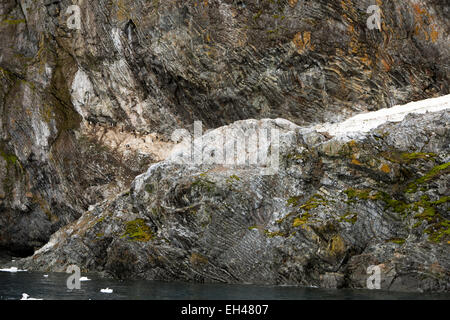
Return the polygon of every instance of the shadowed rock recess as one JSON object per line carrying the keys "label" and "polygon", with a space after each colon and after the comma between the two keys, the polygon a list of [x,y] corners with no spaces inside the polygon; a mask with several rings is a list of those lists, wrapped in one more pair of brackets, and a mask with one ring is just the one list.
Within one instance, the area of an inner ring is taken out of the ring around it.
{"label": "shadowed rock recess", "polygon": [[[314,285],[326,287],[366,287],[368,265],[379,265],[382,271],[382,288],[397,290],[448,291],[450,266],[448,205],[449,111],[409,116],[400,123],[387,123],[367,133],[334,136],[313,126],[326,122],[340,122],[355,114],[449,94],[449,6],[445,1],[431,0],[368,1],[360,0],[249,0],[79,1],[81,29],[69,29],[72,1],[2,0],[0,6],[0,250],[20,256],[35,255],[20,262],[28,268],[63,271],[71,263],[120,278]],[[194,120],[201,120],[205,130],[228,126],[243,130],[268,125],[280,130],[280,169],[273,175],[258,175],[256,171],[176,164],[169,156],[173,146],[171,134],[182,127],[192,132]],[[367,8],[375,3],[382,9],[380,30],[367,29]]]}

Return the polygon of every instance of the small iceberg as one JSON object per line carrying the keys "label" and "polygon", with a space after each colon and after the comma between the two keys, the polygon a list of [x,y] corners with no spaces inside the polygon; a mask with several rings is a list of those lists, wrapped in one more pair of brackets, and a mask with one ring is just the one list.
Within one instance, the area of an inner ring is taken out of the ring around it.
{"label": "small iceberg", "polygon": [[22,297],[20,300],[44,300],[42,299],[30,298],[30,296],[28,294],[24,293],[23,292]]}
{"label": "small iceberg", "polygon": [[9,272],[13,273],[20,272],[24,272],[28,270],[21,270],[16,267],[9,267],[11,268],[0,269],[0,272]]}
{"label": "small iceberg", "polygon": [[86,277],[82,277],[78,280],[81,281],[90,281],[92,280]]}
{"label": "small iceberg", "polygon": [[107,288],[105,289],[101,289],[100,292],[103,293],[112,293],[113,291],[113,289]]}

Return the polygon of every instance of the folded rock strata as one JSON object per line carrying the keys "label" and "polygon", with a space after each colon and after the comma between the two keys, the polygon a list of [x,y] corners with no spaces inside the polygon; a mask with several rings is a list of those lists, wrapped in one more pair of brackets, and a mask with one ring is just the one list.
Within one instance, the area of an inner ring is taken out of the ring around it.
{"label": "folded rock strata", "polygon": [[134,177],[156,162],[165,158],[172,147],[168,137],[176,128],[189,128],[195,120],[201,120],[207,130],[245,119],[284,118],[301,125],[340,121],[358,112],[383,108],[449,93],[449,6],[445,1],[433,0],[376,1],[382,12],[380,30],[367,28],[368,7],[375,2],[371,0],[315,0],[311,1],[227,0],[190,1],[180,0],[148,1],[115,0],[79,1],[80,29],[71,29],[75,12],[72,0],[3,0],[0,5],[0,250],[9,250],[20,256],[29,255],[47,242],[52,233],[77,218],[93,204],[113,197],[129,186]]}
{"label": "folded rock strata", "polygon": [[[287,120],[244,120],[206,133],[203,137],[221,135],[228,128],[244,133],[260,128],[276,129],[279,133],[279,166],[273,175],[262,175],[255,168],[216,164],[200,165],[179,161],[180,149],[170,159],[151,165],[147,172],[136,177],[130,188],[111,201],[104,201],[83,214],[80,219],[64,227],[52,236],[51,241],[32,256],[20,262],[19,266],[30,270],[63,271],[71,264],[77,264],[85,271],[100,272],[118,278],[135,278],[155,280],[293,285],[344,288],[367,288],[368,267],[377,266],[381,272],[381,289],[401,291],[448,291],[450,278],[449,166],[450,114],[448,107],[443,111],[406,115],[402,121],[385,123],[368,131],[351,131],[333,136],[314,127],[300,127]],[[219,150],[221,144],[211,147],[209,139],[203,139],[206,151]],[[262,146],[272,151],[276,141]]]}

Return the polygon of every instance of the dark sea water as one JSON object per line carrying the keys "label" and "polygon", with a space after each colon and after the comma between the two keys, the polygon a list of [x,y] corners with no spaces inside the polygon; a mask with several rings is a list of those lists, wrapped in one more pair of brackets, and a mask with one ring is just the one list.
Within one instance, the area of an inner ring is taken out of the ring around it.
{"label": "dark sea water", "polygon": [[[45,273],[37,272],[20,272],[14,273],[0,272],[0,300],[20,300],[24,292],[33,298],[48,300],[115,300],[119,299],[128,300],[195,300],[199,299],[204,300],[299,300],[322,299],[438,299],[450,300],[450,294],[395,293],[376,290],[331,290],[311,288],[269,286],[241,285],[211,284],[172,283],[138,280],[124,281],[102,278],[96,275],[85,275],[92,281],[82,281],[80,290],[68,290],[66,284],[68,274],[62,273],[46,273],[49,277],[44,277]],[[99,291],[106,288],[114,289],[110,295]]]}

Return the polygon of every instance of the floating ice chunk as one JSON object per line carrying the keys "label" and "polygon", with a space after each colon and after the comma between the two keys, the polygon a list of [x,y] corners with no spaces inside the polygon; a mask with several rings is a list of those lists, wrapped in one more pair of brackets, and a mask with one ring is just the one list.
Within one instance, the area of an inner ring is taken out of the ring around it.
{"label": "floating ice chunk", "polygon": [[9,272],[13,273],[20,272],[24,272],[28,270],[21,270],[16,267],[9,267],[11,268],[0,269],[0,272]]}
{"label": "floating ice chunk", "polygon": [[105,289],[101,289],[100,292],[105,293],[112,293],[113,291],[113,289],[107,288]]}
{"label": "floating ice chunk", "polygon": [[22,297],[20,300],[44,300],[42,299],[30,298],[30,296],[28,294],[24,293],[23,292]]}

